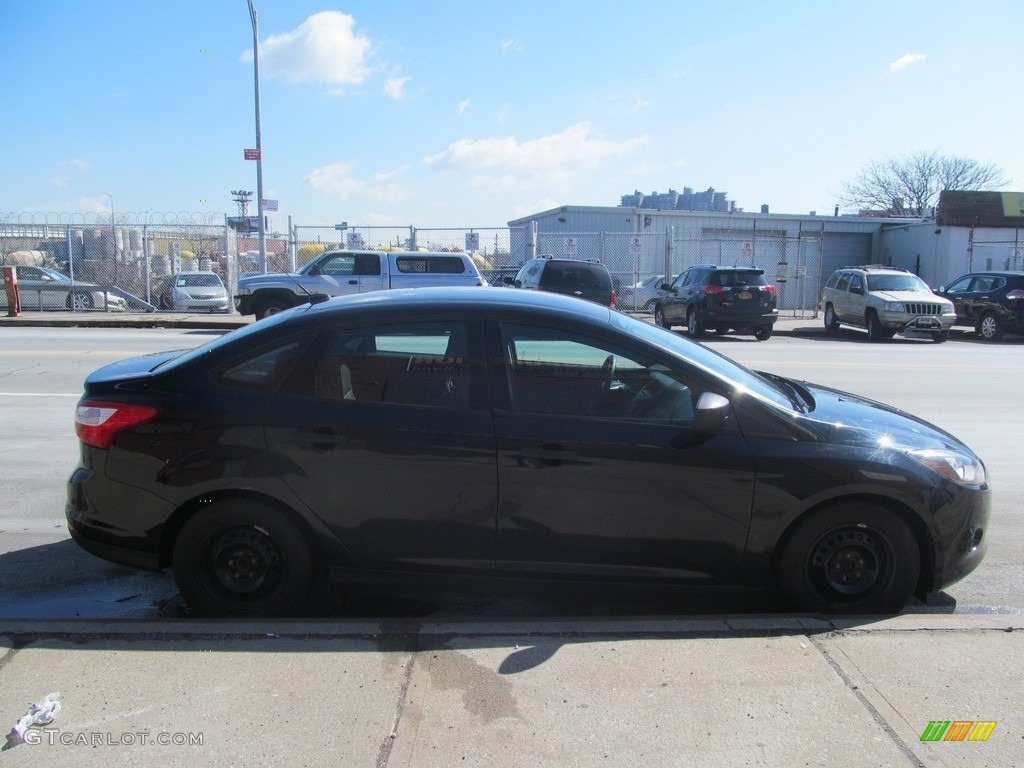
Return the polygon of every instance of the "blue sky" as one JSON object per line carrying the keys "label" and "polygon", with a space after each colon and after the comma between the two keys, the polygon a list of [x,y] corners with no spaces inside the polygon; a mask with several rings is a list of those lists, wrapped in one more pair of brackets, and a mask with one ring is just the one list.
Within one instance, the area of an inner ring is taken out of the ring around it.
{"label": "blue sky", "polygon": [[[374,0],[332,4],[302,0],[254,0],[259,13],[264,197],[280,201],[274,224],[336,224],[488,227],[559,205],[616,205],[623,193],[716,188],[750,212],[767,203],[773,213],[831,212],[844,185],[871,161],[930,149],[1001,165],[1011,190],[1024,190],[1024,101],[1020,97],[1020,4],[993,0],[976,3],[806,2],[717,4],[653,0],[641,3],[520,0],[516,3]],[[0,214],[30,219],[66,213],[155,212],[236,213],[230,190],[256,190],[256,164],[242,156],[255,142],[251,25],[246,0],[0,0],[0,62],[5,94],[1,131]]]}

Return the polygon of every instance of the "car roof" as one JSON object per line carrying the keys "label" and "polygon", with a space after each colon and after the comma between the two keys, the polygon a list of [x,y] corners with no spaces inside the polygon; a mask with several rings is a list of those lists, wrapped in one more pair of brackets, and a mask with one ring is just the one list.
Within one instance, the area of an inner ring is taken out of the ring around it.
{"label": "car roof", "polygon": [[444,286],[386,290],[335,297],[306,308],[312,312],[332,312],[355,308],[376,309],[417,308],[421,310],[438,309],[454,309],[461,312],[469,312],[475,309],[530,309],[567,311],[599,321],[608,321],[612,309],[597,303],[561,294],[538,291],[512,291],[485,286]]}

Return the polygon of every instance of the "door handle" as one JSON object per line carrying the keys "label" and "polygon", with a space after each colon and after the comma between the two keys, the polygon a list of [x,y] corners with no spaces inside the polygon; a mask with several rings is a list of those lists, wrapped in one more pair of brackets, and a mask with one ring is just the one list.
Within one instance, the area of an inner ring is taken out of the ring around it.
{"label": "door handle", "polygon": [[576,452],[567,450],[561,445],[548,443],[540,446],[525,446],[520,449],[521,456],[527,459],[531,459],[554,464],[570,462],[574,462],[579,458]]}
{"label": "door handle", "polygon": [[296,438],[298,442],[311,443],[316,450],[325,451],[329,450],[334,447],[344,445],[349,442],[349,437],[346,435],[337,434],[332,427],[322,426],[313,429],[311,432],[296,432]]}

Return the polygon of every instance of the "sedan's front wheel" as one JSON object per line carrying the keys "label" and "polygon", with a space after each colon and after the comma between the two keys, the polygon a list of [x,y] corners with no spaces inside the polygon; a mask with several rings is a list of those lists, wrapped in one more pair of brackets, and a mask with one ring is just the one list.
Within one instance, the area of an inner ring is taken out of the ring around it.
{"label": "sedan's front wheel", "polygon": [[286,516],[270,506],[247,499],[231,499],[204,505],[185,523],[175,542],[172,561],[176,582],[185,601],[198,615],[224,617],[275,616],[293,612],[303,604],[312,583],[313,567],[310,549],[304,536]]}
{"label": "sedan's front wheel", "polygon": [[784,546],[780,560],[778,582],[785,597],[798,610],[831,614],[890,614],[899,612],[912,594],[919,576],[921,555],[916,539],[910,529],[894,512],[859,502],[848,502],[835,505],[812,515],[801,523]]}

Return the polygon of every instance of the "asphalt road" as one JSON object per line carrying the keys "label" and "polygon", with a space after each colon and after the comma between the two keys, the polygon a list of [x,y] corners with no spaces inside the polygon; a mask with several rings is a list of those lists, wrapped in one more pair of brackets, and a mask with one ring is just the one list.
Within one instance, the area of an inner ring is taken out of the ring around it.
{"label": "asphalt road", "polygon": [[[75,465],[78,449],[71,420],[84,376],[97,367],[127,356],[199,345],[210,338],[213,332],[166,329],[0,328],[0,460],[3,468],[0,511],[0,617],[45,618],[183,616],[171,575],[145,573],[109,564],[82,551],[68,538],[63,519],[65,481]],[[833,339],[816,334],[777,335],[764,344],[747,337],[708,337],[706,344],[746,365],[855,392],[906,409],[958,435],[985,459],[995,493],[988,557],[979,570],[927,605],[911,604],[905,612],[1024,613],[1024,568],[1015,546],[1024,536],[1020,500],[1024,483],[1018,469],[1017,388],[1024,374],[1024,339],[987,344],[956,333],[946,345],[898,338],[884,344],[867,344],[865,334],[846,330]],[[364,588],[343,593],[325,589],[318,610],[325,616],[364,616],[497,617],[757,613],[771,609],[757,595],[719,590],[664,592],[578,588],[531,590],[486,584],[474,592],[450,591],[439,594]]]}

